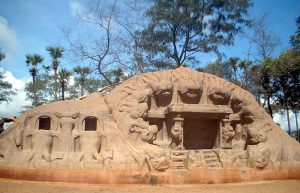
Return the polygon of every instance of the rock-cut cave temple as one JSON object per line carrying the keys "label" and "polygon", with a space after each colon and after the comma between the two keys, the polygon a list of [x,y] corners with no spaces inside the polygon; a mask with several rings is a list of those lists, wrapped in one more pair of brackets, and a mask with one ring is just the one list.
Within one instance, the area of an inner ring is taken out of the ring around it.
{"label": "rock-cut cave temple", "polygon": [[215,76],[185,68],[178,68],[174,70],[147,73],[134,76],[121,84],[106,94],[94,93],[80,99],[55,102],[36,107],[22,114],[13,125],[0,135],[0,177],[9,178],[48,181],[59,181],[97,183],[215,183],[255,180],[286,179],[300,179],[300,146],[298,142],[289,136],[279,127],[256,101],[250,93],[231,83]]}

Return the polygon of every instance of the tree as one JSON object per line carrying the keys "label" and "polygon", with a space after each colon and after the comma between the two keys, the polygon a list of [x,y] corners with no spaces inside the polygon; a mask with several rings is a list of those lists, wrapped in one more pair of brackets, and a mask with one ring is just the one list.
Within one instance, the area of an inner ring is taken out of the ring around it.
{"label": "tree", "polygon": [[175,67],[179,67],[183,64],[191,64],[194,59],[195,54],[203,52],[201,53],[217,52],[220,45],[232,45],[234,40],[234,36],[241,31],[244,26],[248,26],[250,22],[246,17],[248,12],[247,10],[251,5],[248,0],[230,0],[226,1],[220,0],[214,0],[210,1],[206,0],[187,0],[183,1],[173,0],[155,0],[153,6],[145,13],[150,20],[150,22],[146,29],[142,31],[143,39],[143,47],[151,54],[155,54],[158,58],[160,54],[165,58],[171,58],[175,63]]}
{"label": "tree", "polygon": [[[300,91],[299,93],[300,87],[300,50],[293,49],[282,53],[276,61],[275,66],[276,71],[274,81],[273,87],[278,91],[275,94],[275,101],[277,105],[278,105],[287,111],[288,125],[289,123],[289,110],[292,110],[294,112],[298,112],[300,108]],[[291,130],[289,125],[289,134],[291,134]]]}
{"label": "tree", "polygon": [[106,85],[105,81],[93,78],[90,78],[86,80],[85,91],[86,89],[88,93],[92,93],[97,91],[100,88]]}
{"label": "tree", "polygon": [[47,83],[47,79],[43,76],[39,75],[35,77],[35,83],[31,82],[27,83],[25,87],[26,97],[33,102],[31,106],[25,106],[26,109],[31,108],[34,106],[38,106],[48,102],[47,97],[48,99],[47,93],[47,91],[46,93],[48,87]]}
{"label": "tree", "polygon": [[111,70],[109,74],[108,75],[113,82],[113,84],[119,83],[129,78],[124,72],[121,68],[119,68]]}
{"label": "tree", "polygon": [[31,55],[26,55],[26,63],[29,68],[30,75],[32,76],[33,92],[33,105],[36,106],[38,105],[37,101],[38,101],[37,95],[36,90],[37,92],[36,81],[36,77],[38,73],[39,69],[37,68],[39,63],[42,63],[43,61],[43,57],[37,54],[33,54]]}
{"label": "tree", "polygon": [[231,57],[227,60],[223,61],[219,59],[214,62],[208,63],[204,68],[199,70],[208,73],[213,74],[217,76],[225,79],[243,88],[248,90],[250,92],[255,95],[256,91],[254,86],[253,85],[255,77],[256,71],[256,67],[251,61],[247,60],[243,60],[237,57]]}
{"label": "tree", "polygon": [[110,54],[112,43],[112,24],[116,15],[116,0],[114,0],[112,4],[108,2],[104,3],[100,1],[89,1],[90,5],[88,10],[77,14],[78,18],[78,23],[81,24],[80,29],[82,32],[82,25],[86,27],[84,33],[74,38],[69,30],[65,30],[65,34],[68,41],[70,45],[70,50],[74,55],[77,58],[81,61],[86,61],[93,66],[93,71],[96,70],[103,79],[109,84],[113,83],[112,82],[107,75],[109,65],[112,69],[114,61],[111,60]]}
{"label": "tree", "polygon": [[[12,90],[12,84],[11,84],[7,81],[3,80],[5,79],[5,75],[3,71],[2,70],[1,68],[0,71],[0,103],[4,101],[9,101],[11,96],[15,94],[14,90]],[[5,54],[0,50],[0,61],[1,61],[5,58]]]}
{"label": "tree", "polygon": [[273,110],[271,104],[271,100],[275,93],[276,93],[276,89],[274,89],[274,76],[276,68],[275,64],[275,60],[272,58],[267,58],[259,67],[259,85],[261,86],[263,94],[265,98],[267,105],[268,112],[273,119]]}
{"label": "tree", "polygon": [[248,38],[250,42],[250,44],[255,50],[254,54],[255,54],[254,58],[257,63],[260,63],[264,61],[271,56],[274,51],[279,44],[280,42],[280,38],[274,34],[273,30],[268,26],[268,21],[267,23],[268,16],[265,12],[260,18],[254,20],[252,26],[252,33]]}
{"label": "tree", "polygon": [[58,77],[57,73],[58,71],[58,67],[60,63],[59,59],[63,56],[64,49],[62,47],[58,47],[50,46],[45,49],[49,52],[49,53],[52,58],[51,67],[54,71],[54,99],[57,100],[58,100]]}
{"label": "tree", "polygon": [[236,57],[230,57],[225,63],[225,69],[229,70],[227,71],[230,71],[225,74],[225,78],[238,85],[239,84],[238,81],[239,83],[238,75],[238,71],[240,58]]}
{"label": "tree", "polygon": [[[83,90],[89,93],[97,92],[99,89],[100,88],[108,84],[107,83],[105,80],[101,80],[91,77],[90,78],[86,78],[84,82],[85,82],[83,86]],[[69,99],[77,98],[81,96],[80,93],[80,91],[78,91],[78,88],[80,88],[80,81],[78,77],[75,77],[74,80],[74,85],[70,86],[68,90],[69,92]]]}
{"label": "tree", "polygon": [[208,63],[204,68],[200,68],[197,70],[202,71],[203,71],[203,72],[215,75],[221,78],[225,78],[225,72],[226,74],[225,70],[226,70],[224,65],[223,64],[219,58],[218,60],[217,60],[213,62]]}
{"label": "tree", "polygon": [[290,42],[292,47],[293,48],[289,50],[282,53],[276,61],[276,72],[275,76],[274,87],[277,91],[275,95],[275,101],[277,105],[286,110],[287,114],[288,126],[288,131],[291,136],[292,132],[290,126],[289,110],[293,111],[296,119],[297,139],[299,141],[299,133],[297,115],[299,111],[300,107],[300,92],[299,94],[300,86],[300,51],[299,47],[300,39],[300,17],[297,18],[297,29],[296,33],[290,36]]}
{"label": "tree", "polygon": [[298,49],[299,51],[300,47],[300,16],[299,16],[296,21],[297,25],[297,29],[295,34],[291,35],[290,39],[290,43],[293,49]]}
{"label": "tree", "polygon": [[[296,21],[297,25],[297,29],[295,34],[291,35],[290,40],[290,44],[291,42],[292,49],[299,50],[300,50],[300,16],[299,16]],[[300,141],[300,137],[298,125],[298,113],[299,109],[294,109],[296,110],[293,110],[295,116],[296,126],[297,134],[296,132],[297,140]]]}
{"label": "tree", "polygon": [[256,73],[253,81],[254,85],[255,95],[258,102],[260,103],[262,97],[265,101],[261,104],[265,109],[265,106],[272,117],[273,115],[273,109],[272,109],[274,105],[270,102],[273,94],[271,81],[272,79],[272,73],[273,69],[272,65],[274,61],[270,58],[280,42],[280,38],[275,35],[273,31],[268,24],[267,20],[269,15],[265,13],[262,16],[254,20],[252,24],[252,33],[248,37],[250,45],[250,50],[254,49],[253,53],[247,55],[252,55],[256,68]]}
{"label": "tree", "polygon": [[87,77],[91,72],[91,69],[89,67],[85,67],[77,66],[73,68],[74,73],[80,76],[78,77],[79,81],[80,91],[80,96],[83,96],[84,94],[84,87]]}
{"label": "tree", "polygon": [[119,30],[114,35],[114,41],[111,53],[114,61],[118,64],[117,68],[122,68],[128,74],[133,75],[156,69],[158,63],[153,61],[151,55],[147,54],[142,47],[142,39],[141,34],[139,30],[143,30],[145,28],[147,21],[144,13],[147,7],[149,7],[152,3],[149,1],[124,0],[122,1],[118,1],[117,6],[117,18],[115,15],[114,20],[118,25]]}
{"label": "tree", "polygon": [[65,100],[65,91],[68,84],[71,76],[72,76],[72,72],[69,71],[63,68],[64,69],[61,69],[58,73],[59,80],[61,87],[61,99],[64,100]]}

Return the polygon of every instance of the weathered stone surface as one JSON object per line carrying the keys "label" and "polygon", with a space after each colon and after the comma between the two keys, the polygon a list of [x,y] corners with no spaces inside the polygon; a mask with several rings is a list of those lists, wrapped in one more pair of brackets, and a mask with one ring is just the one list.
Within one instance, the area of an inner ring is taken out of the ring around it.
{"label": "weathered stone surface", "polygon": [[250,93],[229,82],[215,76],[191,70],[187,68],[179,68],[174,70],[142,74],[131,78],[107,94],[94,93],[80,100],[61,101],[40,106],[26,112],[13,125],[0,135],[0,177],[37,180],[58,181],[110,183],[149,183],[154,180],[158,183],[217,183],[249,180],[280,179],[300,179],[300,145],[277,126]]}

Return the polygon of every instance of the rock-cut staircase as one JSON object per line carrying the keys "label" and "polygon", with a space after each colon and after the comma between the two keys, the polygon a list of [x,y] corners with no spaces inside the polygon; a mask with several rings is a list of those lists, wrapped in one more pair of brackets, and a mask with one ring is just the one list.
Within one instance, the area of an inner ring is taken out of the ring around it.
{"label": "rock-cut staircase", "polygon": [[202,150],[202,152],[203,158],[207,167],[212,168],[222,168],[222,165],[217,154],[214,150]]}

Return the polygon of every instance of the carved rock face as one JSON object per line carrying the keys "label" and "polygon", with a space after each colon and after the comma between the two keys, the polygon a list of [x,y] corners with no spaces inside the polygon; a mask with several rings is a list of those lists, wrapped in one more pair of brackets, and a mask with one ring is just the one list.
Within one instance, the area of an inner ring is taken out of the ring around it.
{"label": "carved rock face", "polygon": [[[200,183],[212,181],[223,182],[238,179],[248,179],[253,173],[238,172],[240,168],[254,168],[261,169],[274,167],[278,172],[281,166],[300,166],[300,147],[298,143],[283,133],[264,110],[258,104],[250,93],[229,82],[215,76],[190,70],[186,68],[176,68],[178,69],[160,72],[144,73],[129,79],[108,93],[104,94],[94,93],[79,100],[73,100],[61,101],[40,106],[25,113],[18,123],[0,135],[0,167],[25,168],[34,167],[49,172],[48,178],[52,178],[51,169],[60,174],[60,169],[67,170],[83,170],[75,173],[71,180],[86,180],[86,171],[97,175],[97,178],[90,180],[110,182],[147,182],[147,177],[155,175],[164,182],[191,182]],[[224,175],[211,175],[209,168],[218,168],[222,172],[233,166],[236,170],[234,176],[228,175],[223,179]],[[47,122],[40,124],[40,120],[44,119],[47,114]],[[37,177],[44,177],[38,173]],[[46,124],[48,127],[39,127]],[[199,171],[204,170],[206,175]]]}
{"label": "carved rock face", "polygon": [[201,95],[202,91],[201,87],[193,82],[184,80],[178,80],[177,85],[177,90],[180,96],[182,101],[185,103],[195,103],[199,102],[199,99]]}
{"label": "carved rock face", "polygon": [[222,132],[223,136],[222,134],[224,140],[228,143],[234,138],[235,134],[233,127],[229,126],[228,126],[224,128],[223,128]]}
{"label": "carved rock face", "polygon": [[158,131],[158,129],[156,125],[150,125],[148,129],[144,130],[141,130],[141,135],[140,135],[142,140],[149,143],[154,143],[152,142],[156,140],[156,135]]}
{"label": "carved rock face", "polygon": [[164,171],[169,168],[169,163],[165,155],[153,155],[149,157],[150,164],[151,164],[153,169],[159,171]]}
{"label": "carved rock face", "polygon": [[151,85],[154,95],[161,97],[170,97],[172,94],[173,90],[173,86],[171,82],[155,82],[151,83]]}
{"label": "carved rock face", "polygon": [[262,143],[266,142],[268,138],[267,133],[268,131],[272,130],[272,129],[268,123],[264,121],[261,121],[251,125],[247,128],[248,138],[250,144],[255,144]]}
{"label": "carved rock face", "polygon": [[37,131],[34,135],[33,133],[33,138],[32,145],[33,151],[37,151],[41,152],[45,151],[50,152],[52,143],[52,138],[49,131]]}
{"label": "carved rock face", "polygon": [[263,152],[259,155],[257,157],[255,161],[255,167],[259,169],[262,169],[266,167],[270,164],[271,159],[270,158],[270,153],[269,151],[265,151]]}
{"label": "carved rock face", "polygon": [[249,135],[249,138],[250,144],[256,144],[264,142],[266,142],[268,138],[265,133],[260,133],[256,132],[255,134],[254,132],[250,134],[249,132],[250,137]]}
{"label": "carved rock face", "polygon": [[236,95],[235,93],[233,96],[232,94],[230,99],[231,103],[231,107],[234,113],[240,113],[242,109],[245,105],[242,98],[241,97]]}
{"label": "carved rock face", "polygon": [[224,105],[228,104],[230,97],[230,92],[228,91],[224,88],[214,87],[211,91],[211,92],[209,96],[213,103],[213,104],[218,105]]}
{"label": "carved rock face", "polygon": [[259,109],[256,108],[252,105],[253,106],[249,105],[248,106],[244,106],[242,109],[241,118],[245,120],[248,123],[252,123],[257,120],[263,119],[264,116]]}
{"label": "carved rock face", "polygon": [[152,91],[149,89],[144,89],[146,90],[141,90],[143,91],[139,92],[138,98],[137,96],[137,101],[140,103],[147,103],[149,99],[149,98],[152,94]]}
{"label": "carved rock face", "polygon": [[171,134],[175,140],[177,142],[182,140],[182,127],[179,126],[181,125],[174,125],[171,130]]}
{"label": "carved rock face", "polygon": [[99,153],[101,139],[98,132],[94,131],[90,131],[85,133],[84,133],[80,135],[80,148],[81,152],[85,154],[86,155],[86,159],[92,159],[94,154],[97,153]]}

